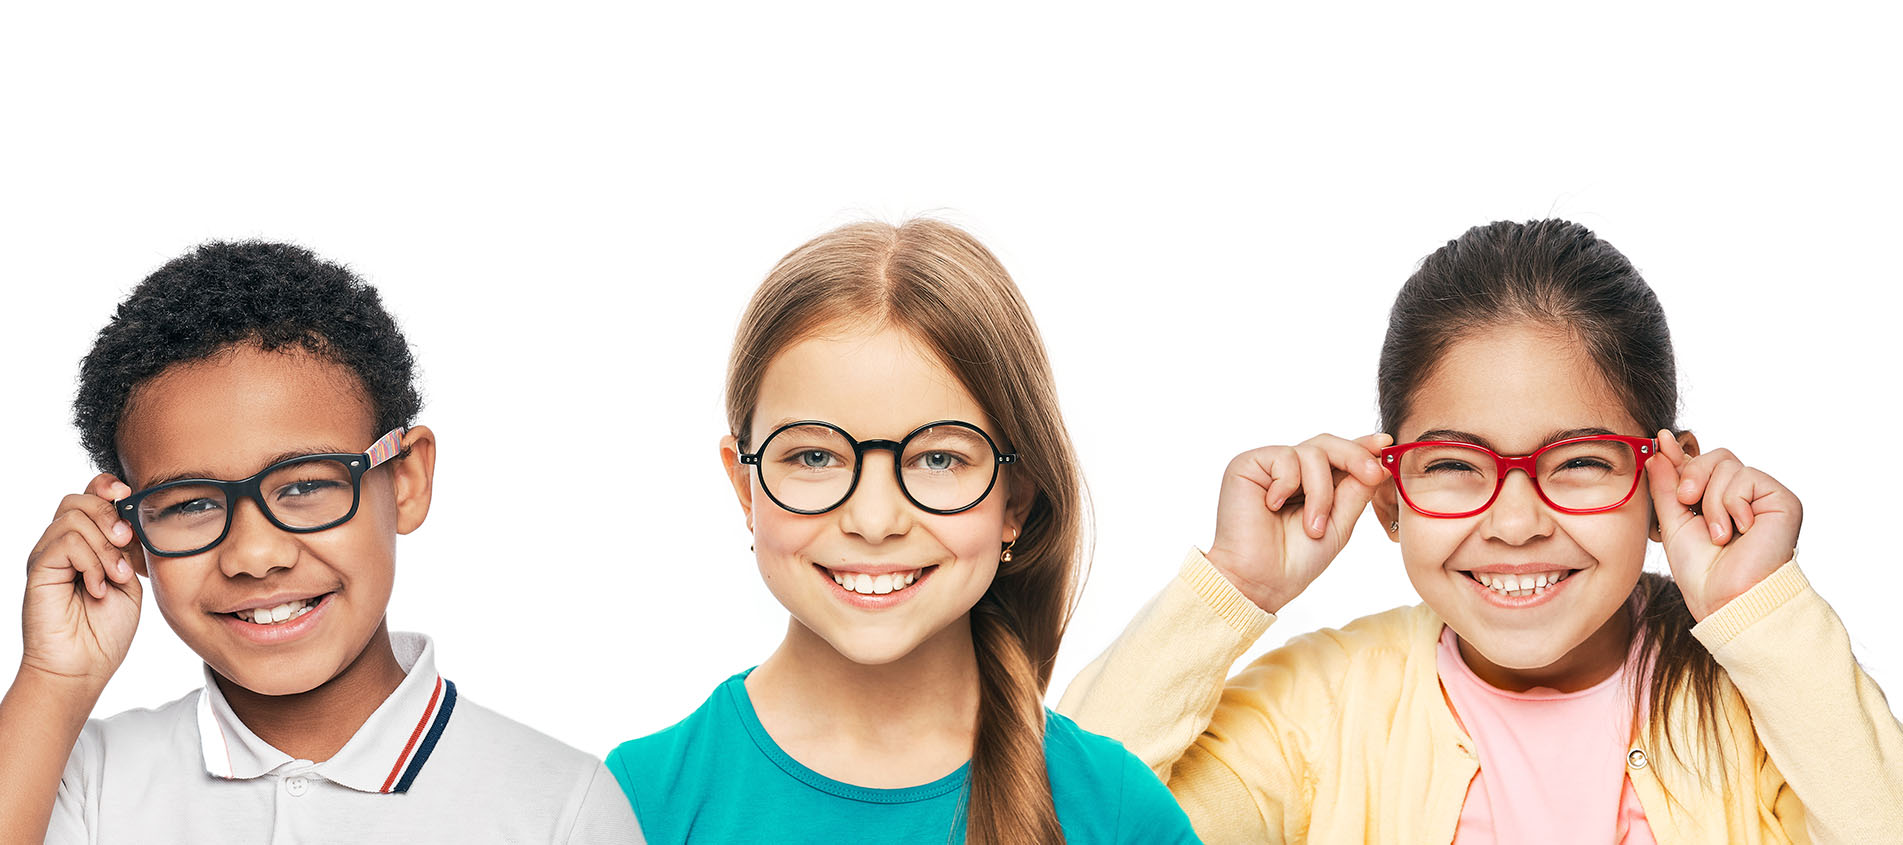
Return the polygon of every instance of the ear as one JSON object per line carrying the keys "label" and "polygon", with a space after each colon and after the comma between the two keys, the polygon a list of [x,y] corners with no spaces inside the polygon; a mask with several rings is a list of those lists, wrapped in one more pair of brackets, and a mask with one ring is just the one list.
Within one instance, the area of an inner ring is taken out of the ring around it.
{"label": "ear", "polygon": [[1384,535],[1392,542],[1399,542],[1399,530],[1389,530],[1398,523],[1400,505],[1394,481],[1390,476],[1374,489],[1371,503]]}
{"label": "ear", "polygon": [[1012,542],[1021,535],[1023,526],[1037,498],[1038,490],[1034,482],[1023,474],[1014,472],[1003,486],[1007,497],[1004,524],[1004,532],[1000,537],[1000,544]]}
{"label": "ear", "polygon": [[436,459],[436,443],[433,431],[426,426],[418,425],[408,429],[404,435],[398,457],[387,464],[391,469],[397,509],[397,534],[409,534],[424,522],[432,502],[434,466]]}
{"label": "ear", "polygon": [[753,516],[752,475],[739,459],[740,453],[736,435],[726,435],[720,439],[720,454],[723,468],[745,515],[746,525],[749,532],[753,531]]}
{"label": "ear", "polygon": [[[1700,453],[1700,448],[1695,433],[1689,430],[1679,432],[1676,439],[1688,457],[1697,457]],[[1655,511],[1652,519],[1648,537],[1654,541],[1663,542],[1662,529],[1658,522]],[[1640,495],[1645,494],[1642,489]]]}

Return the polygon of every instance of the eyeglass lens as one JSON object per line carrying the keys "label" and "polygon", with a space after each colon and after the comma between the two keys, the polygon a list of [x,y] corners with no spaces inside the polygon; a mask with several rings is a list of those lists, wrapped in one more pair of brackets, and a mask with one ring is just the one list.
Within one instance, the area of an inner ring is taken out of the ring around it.
{"label": "eyeglass lens", "polygon": [[[1551,503],[1565,509],[1590,510],[1614,506],[1630,494],[1642,465],[1627,443],[1609,440],[1590,440],[1556,445],[1538,454],[1533,482]],[[1500,484],[1494,455],[1477,447],[1449,444],[1418,447],[1402,454],[1398,481],[1413,506],[1436,513],[1466,513],[1484,507]]]}
{"label": "eyeglass lens", "polygon": [[[345,462],[331,458],[311,458],[279,466],[259,480],[259,493],[264,508],[273,519],[293,529],[317,529],[346,518],[355,502],[354,478]],[[137,517],[146,540],[159,552],[177,552],[198,549],[216,542],[225,531],[232,504],[225,489],[211,485],[186,483],[154,489],[138,503]]]}
{"label": "eyeglass lens", "polygon": [[[779,430],[762,446],[760,465],[762,483],[774,499],[790,509],[819,512],[841,503],[852,491],[857,470],[854,445],[841,431],[822,425],[795,425]],[[998,463],[996,451],[979,431],[959,425],[938,425],[919,430],[903,443],[903,452],[897,457],[901,487],[918,505],[931,510],[951,511],[969,507],[982,499],[992,484]]]}

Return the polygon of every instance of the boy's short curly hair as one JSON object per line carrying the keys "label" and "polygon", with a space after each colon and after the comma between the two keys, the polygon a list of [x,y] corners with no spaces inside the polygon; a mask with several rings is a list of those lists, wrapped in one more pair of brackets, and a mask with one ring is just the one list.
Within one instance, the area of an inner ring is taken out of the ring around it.
{"label": "boy's short curly hair", "polygon": [[394,318],[384,308],[376,290],[344,268],[295,245],[257,241],[205,243],[154,271],[122,302],[82,363],[73,416],[84,446],[99,469],[124,477],[124,469],[118,458],[116,436],[129,399],[136,386],[176,364],[204,359],[234,344],[252,344],[269,352],[300,348],[345,367],[358,376],[380,431],[411,424],[422,403],[414,382],[414,358]]}

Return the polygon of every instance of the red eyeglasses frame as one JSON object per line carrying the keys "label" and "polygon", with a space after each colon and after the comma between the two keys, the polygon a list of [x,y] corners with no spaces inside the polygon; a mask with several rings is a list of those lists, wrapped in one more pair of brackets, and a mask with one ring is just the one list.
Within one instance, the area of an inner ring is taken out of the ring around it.
{"label": "red eyeglasses frame", "polygon": [[[1632,499],[1644,474],[1643,465],[1658,449],[1657,439],[1617,435],[1591,435],[1552,442],[1528,455],[1514,457],[1504,456],[1477,444],[1459,441],[1420,441],[1386,447],[1380,451],[1382,465],[1393,478],[1399,495],[1410,509],[1424,516],[1435,518],[1467,518],[1484,512],[1497,500],[1509,472],[1516,468],[1523,471],[1541,500],[1556,511],[1571,514],[1591,514],[1617,510]],[[1631,446],[1640,465],[1639,471],[1634,474],[1632,487],[1617,503],[1599,508],[1579,509],[1562,506],[1549,499],[1537,480],[1536,463],[1539,456],[1551,449],[1585,441],[1616,441]],[[1400,457],[1408,451],[1427,446],[1448,446],[1459,447],[1492,456],[1495,462],[1496,474],[1495,489],[1486,502],[1476,509],[1459,513],[1444,513],[1427,510],[1417,505],[1409,498],[1400,474]]]}

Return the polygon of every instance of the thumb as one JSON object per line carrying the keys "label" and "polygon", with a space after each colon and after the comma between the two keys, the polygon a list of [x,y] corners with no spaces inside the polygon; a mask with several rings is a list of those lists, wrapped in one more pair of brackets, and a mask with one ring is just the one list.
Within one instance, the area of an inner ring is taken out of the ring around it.
{"label": "thumb", "polygon": [[1679,480],[1679,474],[1675,465],[1661,452],[1650,457],[1645,464],[1649,490],[1662,532],[1672,533],[1686,521],[1695,517],[1687,505],[1679,501],[1676,491]]}
{"label": "thumb", "polygon": [[1344,544],[1358,521],[1361,512],[1366,509],[1372,498],[1375,487],[1364,483],[1350,475],[1344,477],[1336,487],[1330,517],[1331,523],[1340,527]]}

